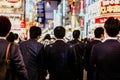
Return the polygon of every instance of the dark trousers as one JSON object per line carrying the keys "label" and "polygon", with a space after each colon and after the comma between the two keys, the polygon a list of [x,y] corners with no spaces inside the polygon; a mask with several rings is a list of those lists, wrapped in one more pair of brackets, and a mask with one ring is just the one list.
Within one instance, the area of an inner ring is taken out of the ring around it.
{"label": "dark trousers", "polygon": [[88,70],[90,71],[87,71],[87,80],[94,80],[94,72],[92,70]]}

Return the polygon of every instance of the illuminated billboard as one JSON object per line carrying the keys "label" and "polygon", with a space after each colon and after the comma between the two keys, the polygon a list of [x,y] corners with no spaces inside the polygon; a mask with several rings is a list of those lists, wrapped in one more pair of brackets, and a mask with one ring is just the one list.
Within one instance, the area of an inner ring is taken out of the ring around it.
{"label": "illuminated billboard", "polygon": [[116,14],[120,13],[120,0],[103,0],[105,1],[101,1],[101,9],[100,13],[101,15],[110,14]]}
{"label": "illuminated billboard", "polygon": [[6,0],[11,3],[16,3],[20,1],[21,0]]}

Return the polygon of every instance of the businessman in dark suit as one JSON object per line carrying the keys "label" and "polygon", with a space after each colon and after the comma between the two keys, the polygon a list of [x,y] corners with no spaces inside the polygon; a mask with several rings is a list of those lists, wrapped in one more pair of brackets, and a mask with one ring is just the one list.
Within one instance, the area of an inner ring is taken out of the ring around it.
{"label": "businessman in dark suit", "polygon": [[45,76],[47,75],[44,65],[44,58],[43,60],[44,56],[43,57],[44,53],[44,45],[38,42],[37,43],[37,39],[38,41],[41,35],[41,28],[37,26],[31,26],[30,30],[29,31],[30,35],[30,39],[25,41],[21,42],[19,46],[20,46],[20,49],[22,53],[25,64],[27,69],[28,75],[30,80],[45,80]]}
{"label": "businessman in dark suit", "polygon": [[119,20],[112,17],[108,18],[104,25],[105,33],[105,38],[104,42],[94,46],[92,50],[92,53],[90,61],[91,66],[95,67],[96,68],[95,73],[95,80],[120,80],[120,64],[117,62],[120,62],[120,44],[117,39],[117,36],[120,30],[120,22]]}
{"label": "businessman in dark suit", "polygon": [[84,67],[83,63],[84,51],[84,45],[80,40],[80,30],[74,30],[72,34],[73,38],[73,40],[69,41],[68,40],[68,44],[73,45],[75,47],[76,55],[76,65],[77,63],[76,68],[76,79],[79,80],[83,80],[83,73]]}
{"label": "businessman in dark suit", "polygon": [[55,42],[55,43],[48,45],[47,45],[45,49],[46,55],[45,54],[46,60],[46,67],[50,75],[50,79],[48,80],[75,80],[75,73],[74,75],[75,68],[74,70],[75,66],[74,67],[75,63],[75,57],[74,48],[66,43],[65,42],[63,39],[65,35],[65,28],[61,26],[57,26],[54,30],[54,35],[57,39]]}
{"label": "businessman in dark suit", "polygon": [[94,69],[92,68],[91,67],[89,63],[91,54],[92,47],[97,44],[101,43],[101,42],[104,38],[104,29],[101,27],[97,27],[94,31],[94,36],[95,36],[94,40],[88,43],[87,44],[85,48],[85,55],[84,59],[85,69],[87,72],[87,80],[93,80],[94,73]]}

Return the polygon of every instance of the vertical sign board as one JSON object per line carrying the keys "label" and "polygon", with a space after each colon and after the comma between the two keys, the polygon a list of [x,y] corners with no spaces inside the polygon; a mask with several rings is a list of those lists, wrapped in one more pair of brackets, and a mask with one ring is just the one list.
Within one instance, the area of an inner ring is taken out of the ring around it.
{"label": "vertical sign board", "polygon": [[80,14],[80,20],[79,18],[80,22],[80,27],[83,28],[84,28],[84,0],[81,0],[80,3],[80,12],[81,16]]}
{"label": "vertical sign board", "polygon": [[40,22],[40,25],[43,25],[40,27],[44,27],[45,23],[45,15],[44,2],[43,0],[41,0],[41,1],[37,3],[37,14],[38,14],[37,18],[37,22]]}
{"label": "vertical sign board", "polygon": [[80,3],[80,14],[84,14],[84,0],[81,0]]}
{"label": "vertical sign board", "polygon": [[84,28],[84,17],[81,17],[80,20],[80,27],[83,28]]}

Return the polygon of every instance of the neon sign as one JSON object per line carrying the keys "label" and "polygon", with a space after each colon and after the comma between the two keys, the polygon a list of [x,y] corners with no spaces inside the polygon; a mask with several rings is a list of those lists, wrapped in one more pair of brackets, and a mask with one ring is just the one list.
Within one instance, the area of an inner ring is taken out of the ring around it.
{"label": "neon sign", "polygon": [[105,0],[107,1],[102,1],[101,4],[101,13],[100,11],[101,15],[115,13],[113,14],[118,13],[120,13],[120,0]]}
{"label": "neon sign", "polygon": [[16,3],[20,1],[21,0],[6,0],[11,3]]}

